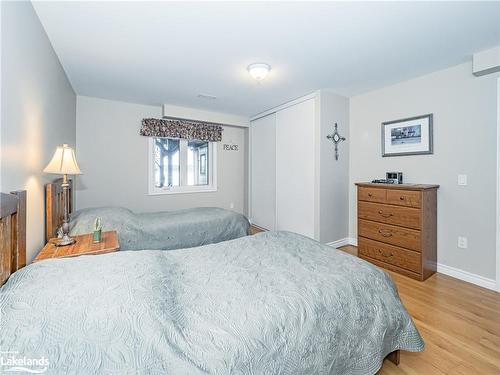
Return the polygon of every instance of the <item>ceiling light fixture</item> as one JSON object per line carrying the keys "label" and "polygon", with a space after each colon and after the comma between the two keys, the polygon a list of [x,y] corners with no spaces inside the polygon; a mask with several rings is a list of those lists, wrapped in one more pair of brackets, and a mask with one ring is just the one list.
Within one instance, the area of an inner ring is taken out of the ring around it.
{"label": "ceiling light fixture", "polygon": [[255,80],[260,81],[261,81],[266,78],[266,77],[271,69],[271,65],[264,63],[253,63],[248,66],[247,69],[249,73]]}

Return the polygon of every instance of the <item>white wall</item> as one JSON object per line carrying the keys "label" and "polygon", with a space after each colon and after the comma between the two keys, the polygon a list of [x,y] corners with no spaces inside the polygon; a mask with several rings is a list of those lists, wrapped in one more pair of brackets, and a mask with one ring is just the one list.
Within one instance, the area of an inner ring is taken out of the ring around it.
{"label": "white wall", "polygon": [[[319,146],[320,150],[319,195],[320,230],[320,242],[327,243],[348,238],[349,208],[348,200],[349,192],[349,144],[350,140],[349,131],[349,99],[326,91],[320,91],[319,95],[320,105],[320,129]],[[335,161],[335,152],[334,145],[326,136],[334,132],[334,123],[338,123],[338,132],[347,139],[339,144],[339,159]]]}
{"label": "white wall", "polygon": [[250,122],[248,117],[226,113],[217,112],[206,110],[175,105],[169,104],[165,104],[162,106],[163,112],[163,116],[177,118],[187,119],[201,121],[221,123],[224,124],[241,127],[249,127]]}
{"label": "white wall", "polygon": [[[78,161],[84,174],[78,178],[77,189],[77,208],[100,206],[123,206],[138,212],[180,209],[201,206],[215,206],[229,209],[232,202],[236,212],[246,213],[247,170],[246,143],[248,128],[224,127],[223,138],[218,144],[217,158],[218,168],[218,191],[214,192],[148,196],[148,138],[139,135],[141,120],[148,117],[161,118],[162,114],[161,107],[143,105],[79,96],[77,100],[77,137]],[[239,151],[223,151],[222,146],[225,142],[239,145]]]}
{"label": "white wall", "polygon": [[[350,237],[357,237],[357,215],[355,182],[385,177],[385,171],[403,171],[405,182],[441,184],[438,194],[438,263],[491,279],[495,279],[495,237],[496,161],[496,80],[497,75],[473,77],[471,63],[465,63],[454,67],[351,98],[350,109]],[[381,122],[420,115],[434,113],[434,155],[429,155],[381,158]],[[457,238],[459,234],[468,237],[468,249],[457,249]],[[468,186],[457,186],[457,174],[468,174]]]}
{"label": "white wall", "polygon": [[44,184],[55,177],[41,173],[43,169],[50,159],[57,145],[64,143],[75,145],[76,97],[61,65],[30,2],[2,2],[1,29],[2,56],[1,133],[1,191],[6,192],[22,189],[27,189],[27,262],[31,261],[44,245]]}

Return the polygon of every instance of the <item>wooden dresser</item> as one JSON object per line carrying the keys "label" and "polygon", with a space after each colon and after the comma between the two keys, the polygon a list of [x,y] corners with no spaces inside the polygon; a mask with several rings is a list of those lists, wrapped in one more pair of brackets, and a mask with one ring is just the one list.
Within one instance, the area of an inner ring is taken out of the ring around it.
{"label": "wooden dresser", "polygon": [[358,195],[358,256],[376,265],[422,281],[436,272],[437,252],[437,237],[436,233],[437,209],[437,190],[440,185],[394,184],[357,183]]}

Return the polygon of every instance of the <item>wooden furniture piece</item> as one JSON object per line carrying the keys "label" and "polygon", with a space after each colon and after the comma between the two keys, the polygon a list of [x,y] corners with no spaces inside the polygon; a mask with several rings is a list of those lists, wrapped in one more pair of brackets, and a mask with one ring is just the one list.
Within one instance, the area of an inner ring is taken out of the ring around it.
{"label": "wooden furniture piece", "polygon": [[4,284],[12,273],[26,265],[26,191],[17,191],[10,194],[0,193],[0,286]]}
{"label": "wooden furniture piece", "polygon": [[357,183],[358,195],[358,256],[378,266],[391,270],[418,280],[423,281],[436,272],[437,252],[437,190],[440,185]]}
{"label": "wooden furniture piece", "polygon": [[[61,185],[62,183],[62,177],[53,182],[45,185],[45,203],[46,207],[45,214],[45,221],[46,225],[45,230],[45,239],[47,243],[51,238],[55,238],[57,234],[57,229],[62,225],[64,218],[64,203],[63,190]],[[70,215],[73,211],[73,184],[72,180],[68,180],[69,184],[67,196],[68,206],[68,212]]]}
{"label": "wooden furniture piece", "polygon": [[102,241],[98,243],[93,243],[92,234],[79,235],[74,237],[76,241],[74,244],[66,246],[57,247],[55,244],[56,239],[51,239],[44,247],[38,255],[32,262],[36,262],[48,259],[57,258],[73,257],[83,255],[92,255],[103,254],[118,251],[119,249],[119,245],[118,236],[116,231],[108,231],[102,233]]}

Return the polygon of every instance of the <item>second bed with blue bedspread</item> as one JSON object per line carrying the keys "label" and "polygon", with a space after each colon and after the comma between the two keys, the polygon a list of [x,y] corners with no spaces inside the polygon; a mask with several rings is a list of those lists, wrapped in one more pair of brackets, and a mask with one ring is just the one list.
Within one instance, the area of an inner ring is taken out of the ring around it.
{"label": "second bed with blue bedspread", "polygon": [[163,250],[168,250],[193,247],[235,239],[248,235],[249,223],[244,215],[221,208],[203,207],[182,210],[146,213],[135,213],[125,208],[119,207],[99,207],[80,210],[71,215],[70,230],[70,236],[78,235],[92,232],[95,218],[101,217],[104,231],[115,229],[118,233],[121,250],[138,250],[142,249]]}

